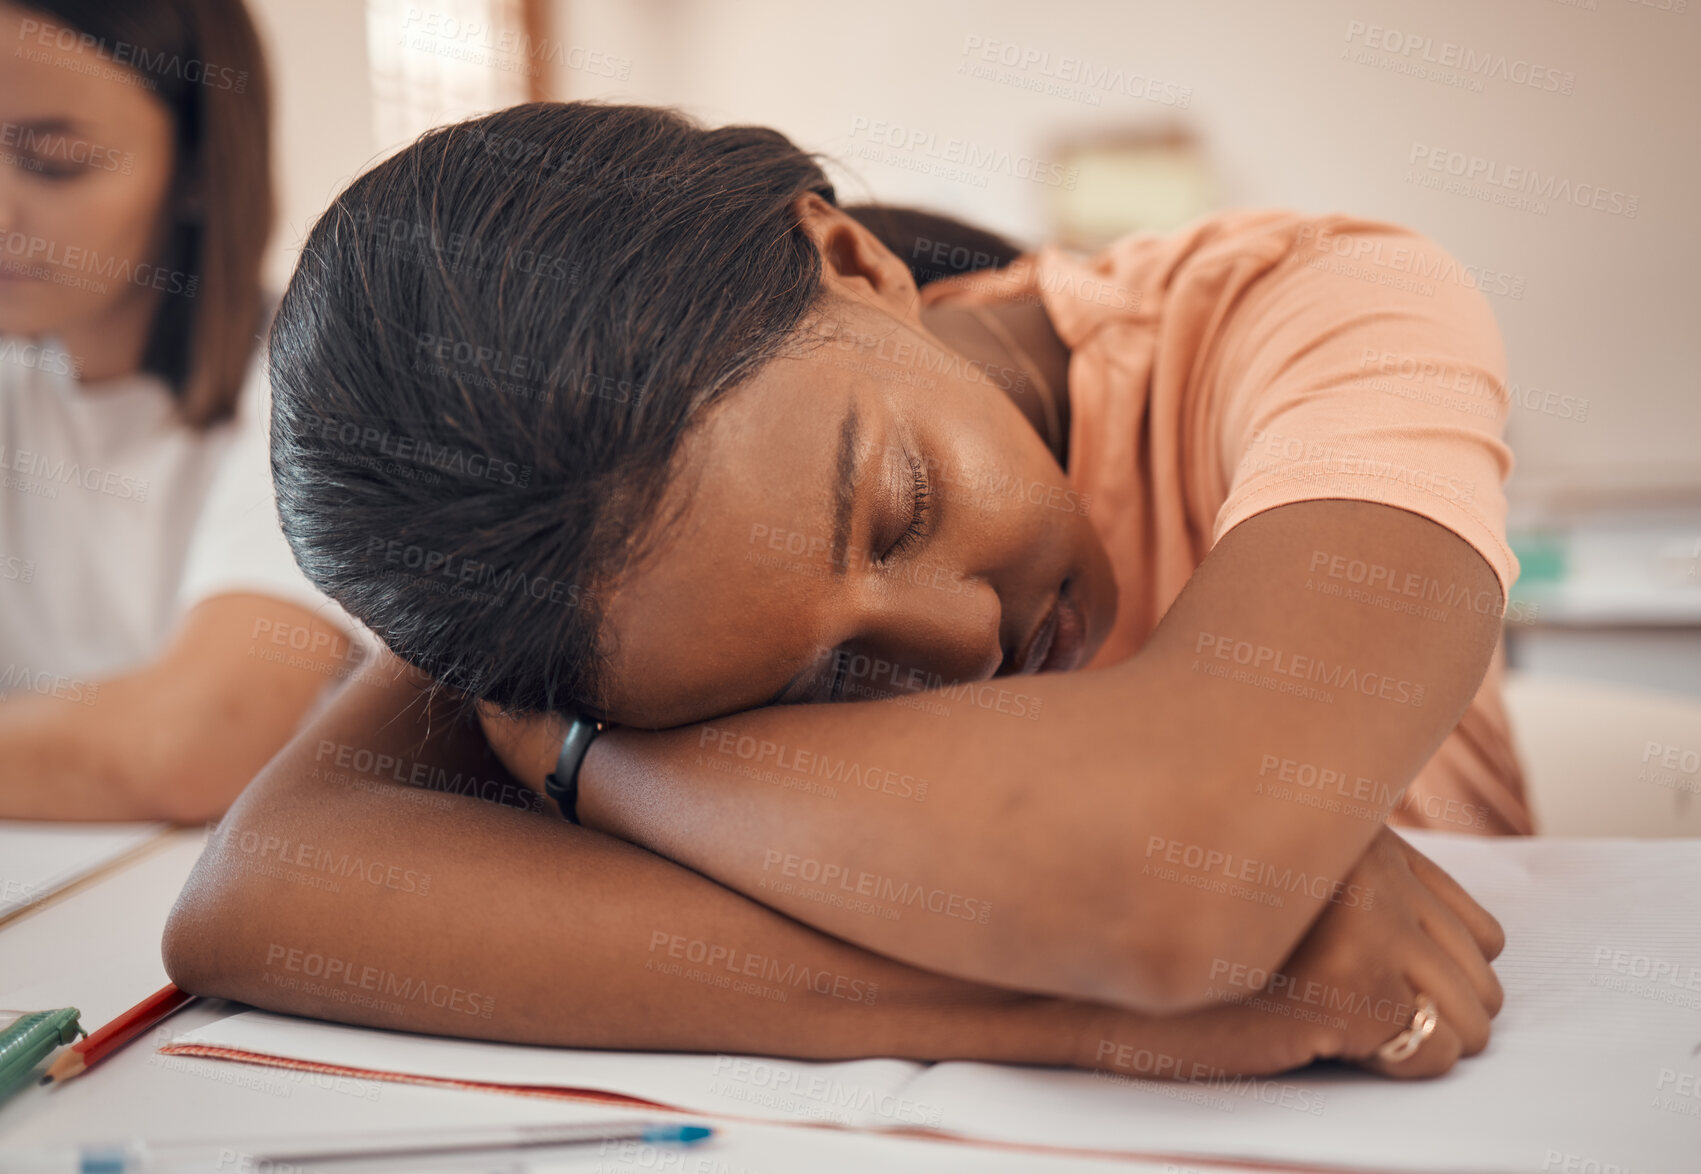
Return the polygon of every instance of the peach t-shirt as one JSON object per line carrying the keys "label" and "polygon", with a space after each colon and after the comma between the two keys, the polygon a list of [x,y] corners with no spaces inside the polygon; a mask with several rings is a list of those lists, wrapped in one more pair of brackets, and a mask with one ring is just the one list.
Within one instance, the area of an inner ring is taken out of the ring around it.
{"label": "peach t-shirt", "polygon": [[[1289,502],[1342,498],[1385,503],[1425,516],[1459,535],[1480,552],[1500,580],[1497,598],[1471,599],[1404,569],[1324,564],[1318,571],[1372,607],[1472,606],[1501,615],[1519,566],[1505,539],[1505,484],[1513,456],[1500,437],[1508,405],[1501,338],[1479,282],[1486,279],[1413,231],[1378,221],[1267,210],[1235,210],[1202,217],[1173,234],[1131,234],[1085,260],[1048,246],[1005,267],[932,282],[921,288],[926,304],[1038,299],[1069,350],[1069,475],[1110,555],[1118,586],[1118,618],[1095,666],[1120,661],[1138,650],[1214,543],[1241,520]],[[1459,832],[1526,833],[1532,830],[1521,770],[1500,693],[1504,657],[1498,647],[1487,676],[1459,724],[1413,782],[1391,821]]]}

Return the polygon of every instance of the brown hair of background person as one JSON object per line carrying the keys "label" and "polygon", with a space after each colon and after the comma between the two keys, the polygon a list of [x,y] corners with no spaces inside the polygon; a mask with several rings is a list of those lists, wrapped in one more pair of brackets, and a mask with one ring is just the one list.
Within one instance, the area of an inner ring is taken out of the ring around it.
{"label": "brown hair of background person", "polygon": [[98,52],[140,75],[173,115],[177,154],[171,199],[172,215],[158,269],[185,274],[195,282],[193,296],[162,297],[141,368],[160,377],[174,390],[184,422],[201,429],[232,416],[262,324],[261,266],[274,215],[270,122],[270,82],[257,32],[241,0],[179,0],[175,3],[122,3],[111,0],[26,0],[23,7],[94,41]]}

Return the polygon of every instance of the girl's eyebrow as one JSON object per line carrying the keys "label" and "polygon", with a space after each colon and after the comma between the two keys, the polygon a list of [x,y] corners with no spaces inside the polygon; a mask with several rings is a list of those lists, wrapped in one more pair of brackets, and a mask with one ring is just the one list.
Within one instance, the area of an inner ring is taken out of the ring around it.
{"label": "girl's eyebrow", "polygon": [[847,555],[854,511],[856,459],[860,440],[860,420],[856,403],[853,398],[839,428],[836,468],[836,481],[833,488],[834,508],[832,531],[831,561],[835,577],[843,578],[847,569]]}
{"label": "girl's eyebrow", "polygon": [[[835,577],[842,579],[848,568],[848,551],[855,504],[856,468],[861,436],[861,424],[857,405],[853,398],[839,426],[833,498],[832,540],[830,558]],[[775,694],[760,706],[767,707],[777,704],[821,659],[817,656],[794,676]]]}

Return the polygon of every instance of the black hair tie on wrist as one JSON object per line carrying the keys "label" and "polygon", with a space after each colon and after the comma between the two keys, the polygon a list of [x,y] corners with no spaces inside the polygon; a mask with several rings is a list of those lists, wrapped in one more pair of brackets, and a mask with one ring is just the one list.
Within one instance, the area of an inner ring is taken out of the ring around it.
{"label": "black hair tie on wrist", "polygon": [[569,725],[559,753],[555,770],[545,777],[545,790],[549,797],[557,802],[564,820],[576,825],[581,824],[576,811],[578,795],[578,774],[591,740],[605,728],[604,724],[575,715]]}

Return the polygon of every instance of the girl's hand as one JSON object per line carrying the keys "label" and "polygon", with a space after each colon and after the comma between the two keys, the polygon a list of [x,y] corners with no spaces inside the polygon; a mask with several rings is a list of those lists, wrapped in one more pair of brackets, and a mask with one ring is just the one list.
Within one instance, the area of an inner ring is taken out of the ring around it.
{"label": "girl's hand", "polygon": [[545,778],[555,767],[565,730],[565,723],[555,715],[508,716],[482,703],[477,706],[479,722],[492,750],[513,777],[541,794],[545,794]]}
{"label": "girl's hand", "polygon": [[[1223,968],[1224,996],[1275,1019],[1298,1016],[1318,1020],[1315,1058],[1338,1058],[1393,1078],[1431,1077],[1449,1071],[1461,1056],[1475,1055],[1488,1044],[1491,1020],[1503,1006],[1503,990],[1489,963],[1504,947],[1504,934],[1498,922],[1441,869],[1384,826],[1346,882],[1357,887],[1358,901],[1331,903],[1281,970],[1254,990],[1232,964]],[[1412,1025],[1420,993],[1433,1000],[1440,1019],[1433,1033],[1407,1058],[1395,1062],[1378,1057],[1378,1050]]]}
{"label": "girl's hand", "polygon": [[1324,1056],[1328,1038],[1306,1019],[1286,1017],[1256,1006],[1232,1004],[1163,1017],[1107,1007],[1096,1008],[1077,1044],[1075,1066],[1138,1079],[1172,1080],[1207,1085],[1243,1077],[1265,1077],[1303,1067]]}
{"label": "girl's hand", "polygon": [[[1393,1078],[1438,1076],[1485,1047],[1504,994],[1489,964],[1505,943],[1500,925],[1440,868],[1384,827],[1346,883],[1357,904],[1331,903],[1279,974],[1268,975],[1225,959],[1215,969],[1216,993],[1226,1004],[1164,1018],[1105,1008],[1092,1018],[1078,1049],[1078,1066],[1135,1077],[1210,1083],[1238,1075],[1261,1076],[1295,1069],[1321,1059],[1340,1059]],[[1379,1048],[1410,1026],[1420,991],[1434,1000],[1440,1014],[1437,1028],[1408,1059],[1394,1063],[1376,1057]]]}

